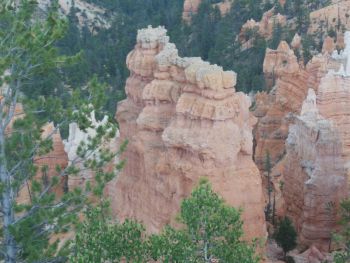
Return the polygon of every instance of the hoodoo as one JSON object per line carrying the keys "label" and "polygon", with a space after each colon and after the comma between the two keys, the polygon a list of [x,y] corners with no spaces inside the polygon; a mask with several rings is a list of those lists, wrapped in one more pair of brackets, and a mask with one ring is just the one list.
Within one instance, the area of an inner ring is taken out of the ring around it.
{"label": "hoodoo", "polygon": [[143,222],[150,232],[158,232],[165,224],[174,223],[182,199],[188,195],[201,177],[208,178],[217,192],[231,205],[242,208],[245,234],[247,239],[266,237],[264,210],[263,188],[259,172],[252,159],[252,126],[255,122],[249,111],[251,103],[249,97],[240,92],[235,92],[236,74],[231,71],[224,71],[221,67],[207,63],[198,58],[180,58],[174,44],[170,43],[164,28],[160,27],[156,28],[149,27],[138,31],[136,48],[128,55],[127,64],[131,74],[127,81],[126,87],[127,99],[118,104],[117,116],[120,126],[121,140],[128,139],[129,143],[126,153],[127,164],[118,179],[112,202],[113,210],[122,218],[135,218]]}

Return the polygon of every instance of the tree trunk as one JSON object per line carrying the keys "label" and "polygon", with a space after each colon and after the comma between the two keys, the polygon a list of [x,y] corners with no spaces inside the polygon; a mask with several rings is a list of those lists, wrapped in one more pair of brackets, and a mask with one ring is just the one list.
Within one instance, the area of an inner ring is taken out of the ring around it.
{"label": "tree trunk", "polygon": [[13,205],[13,195],[10,175],[7,170],[5,150],[5,139],[4,128],[0,133],[0,178],[3,188],[2,196],[1,201],[1,206],[3,214],[3,227],[5,252],[5,263],[16,263],[16,246],[14,238],[10,232],[10,225],[14,222]]}

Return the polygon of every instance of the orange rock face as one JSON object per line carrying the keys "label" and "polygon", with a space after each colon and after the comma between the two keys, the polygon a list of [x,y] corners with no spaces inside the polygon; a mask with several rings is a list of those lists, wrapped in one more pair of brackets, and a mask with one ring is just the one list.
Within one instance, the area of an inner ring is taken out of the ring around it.
{"label": "orange rock face", "polygon": [[302,245],[309,246],[313,245],[323,251],[328,251],[330,244],[332,232],[336,229],[337,223],[336,211],[339,205],[339,202],[347,196],[347,178],[344,167],[344,163],[342,141],[342,137],[337,128],[329,120],[325,119],[320,115],[316,102],[316,96],[314,91],[310,89],[309,94],[303,105],[302,109],[301,116],[296,118],[295,124],[290,127],[289,134],[286,145],[286,156],[284,161],[285,167],[283,176],[284,180],[283,194],[287,209],[286,214],[293,219],[299,235],[299,240]]}
{"label": "orange rock face", "polygon": [[[243,208],[244,229],[247,239],[266,236],[266,230],[263,211],[264,203],[259,172],[252,160],[252,126],[255,121],[249,112],[250,100],[244,93],[235,92],[236,73],[223,71],[221,67],[211,65],[198,58],[180,58],[174,45],[168,42],[165,28],[147,28],[139,31],[137,44],[134,50],[129,54],[127,63],[131,73],[126,86],[128,98],[118,105],[117,118],[120,124],[121,140],[128,138],[129,144],[125,156],[128,162],[117,182],[112,204],[114,210],[120,218],[135,218],[143,222],[150,232],[158,232],[165,224],[174,223],[182,199],[188,195],[201,177],[208,177],[214,188],[230,205]],[[136,63],[136,61],[147,61],[147,63]],[[146,76],[142,76],[140,72],[147,72]],[[133,65],[140,65],[137,69]]]}
{"label": "orange rock face", "polygon": [[[288,127],[291,122],[289,117],[289,113],[296,113],[300,111],[301,105],[306,96],[307,90],[308,73],[300,66],[294,53],[289,47],[287,43],[282,41],[277,50],[267,49],[264,64],[264,71],[268,85],[273,87],[269,94],[269,98],[264,102],[260,103],[257,97],[257,106],[264,105],[266,114],[262,116],[261,106],[256,108],[254,112],[259,119],[255,132],[256,145],[254,158],[256,163],[261,170],[264,165],[264,160],[268,151],[270,155],[272,164],[274,164],[283,157],[285,147],[284,143],[288,135]],[[266,106],[265,102],[269,102]]]}
{"label": "orange rock face", "polygon": [[314,11],[310,13],[310,24],[308,33],[313,34],[317,32],[322,27],[323,31],[326,32],[331,29],[336,30],[339,24],[346,30],[350,30],[350,21],[349,17],[350,11],[350,1],[346,0],[336,0],[334,3],[321,9]]}
{"label": "orange rock face", "polygon": [[267,49],[263,67],[266,80],[268,87],[272,88],[267,98],[260,95],[256,97],[256,107],[254,111],[254,115],[259,118],[255,131],[255,135],[256,145],[254,157],[256,162],[260,169],[262,169],[267,150],[270,153],[272,164],[276,164],[283,156],[285,152],[285,141],[288,135],[288,127],[293,122],[293,118],[290,118],[291,114],[299,114],[303,102],[306,97],[309,88],[317,90],[322,77],[331,69],[338,70],[341,64],[326,54],[314,56],[305,68],[299,64],[295,55],[286,42],[282,41],[276,50]]}
{"label": "orange rock face", "polygon": [[[50,177],[57,176],[60,174],[56,170],[58,166],[61,170],[62,169],[66,168],[68,164],[68,158],[67,154],[64,150],[64,145],[58,129],[56,132],[52,122],[44,126],[42,136],[45,138],[52,134],[52,139],[53,145],[52,151],[45,155],[39,157],[34,160],[39,169],[44,166],[47,166],[47,175]],[[62,195],[66,186],[67,177],[62,177],[61,182],[54,190],[57,195]],[[45,172],[41,172],[41,176],[45,176]]]}
{"label": "orange rock face", "polygon": [[335,49],[335,44],[334,39],[328,36],[327,36],[324,41],[323,43],[322,52],[323,53],[332,54]]}

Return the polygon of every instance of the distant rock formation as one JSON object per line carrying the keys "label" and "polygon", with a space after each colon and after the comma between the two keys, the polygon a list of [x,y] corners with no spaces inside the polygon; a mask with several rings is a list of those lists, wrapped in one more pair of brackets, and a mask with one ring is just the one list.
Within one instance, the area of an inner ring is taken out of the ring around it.
{"label": "distant rock formation", "polygon": [[[276,164],[278,160],[282,159],[285,151],[285,147],[284,143],[288,135],[288,127],[292,120],[289,117],[289,113],[299,113],[302,103],[306,96],[307,92],[307,84],[309,75],[305,69],[300,66],[295,55],[286,42],[282,41],[276,50],[267,49],[263,68],[268,86],[273,87],[265,101],[269,104],[261,103],[257,100],[256,106],[254,113],[259,119],[258,123],[255,130],[255,137],[256,143],[254,159],[259,168],[263,168],[267,152],[270,154],[272,165]],[[263,106],[265,110],[261,110]],[[264,116],[261,112],[265,112]]]}
{"label": "distant rock formation", "polygon": [[116,184],[116,195],[112,197],[112,207],[120,218],[135,218],[143,222],[150,232],[157,232],[166,224],[171,223],[176,224],[175,219],[182,199],[188,196],[201,177],[208,177],[214,188],[230,205],[243,208],[244,231],[247,239],[257,237],[264,238],[266,234],[262,188],[259,172],[252,159],[252,126],[255,121],[249,112],[250,99],[241,92],[235,92],[236,73],[228,71],[223,71],[221,67],[204,62],[199,58],[179,58],[175,45],[170,43],[164,28],[149,28],[138,31],[137,43],[134,50],[128,55],[127,64],[131,74],[127,81],[126,87],[127,99],[118,104],[117,117],[120,126],[121,140],[129,139],[129,144],[125,155],[127,163]]}
{"label": "distant rock formation", "polygon": [[[184,3],[183,12],[182,17],[184,22],[189,23],[190,23],[193,15],[197,14],[198,10],[199,7],[202,2],[202,0],[185,0]],[[220,11],[221,15],[223,15],[227,14],[230,10],[232,3],[233,0],[222,0],[221,2],[214,4],[213,3],[213,7],[217,7]]]}
{"label": "distant rock formation", "polygon": [[308,32],[309,34],[313,34],[321,32],[327,33],[331,29],[335,31],[339,28],[339,24],[345,30],[350,30],[350,21],[349,17],[350,11],[350,1],[346,0],[336,0],[330,5],[310,13],[310,24]]}
{"label": "distant rock formation", "polygon": [[184,22],[190,23],[193,15],[197,14],[200,3],[201,5],[202,0],[185,0],[184,2],[183,13],[182,17]]}
{"label": "distant rock formation", "polygon": [[255,32],[266,39],[271,39],[273,35],[275,25],[286,26],[287,24],[287,20],[286,16],[279,14],[280,13],[275,14],[275,8],[272,8],[263,14],[261,21],[257,22],[253,19],[248,20],[242,27],[239,36],[240,43],[242,44],[242,49],[244,50],[252,47],[254,39],[250,37],[252,32]]}
{"label": "distant rock formation", "polygon": [[[294,113],[291,124],[289,128],[284,157],[273,169],[273,177],[276,183],[275,175],[279,177],[278,181],[283,183],[282,193],[279,203],[279,207],[283,214],[292,218],[298,231],[300,244],[306,247],[315,247],[321,251],[326,252],[330,249],[331,234],[337,229],[338,216],[336,212],[340,201],[348,196],[348,183],[350,163],[350,137],[348,131],[350,127],[350,110],[348,106],[350,99],[350,77],[349,73],[350,45],[350,35],[347,31],[345,35],[346,48],[339,53],[335,50],[331,57],[328,52],[315,56],[306,67],[306,71],[309,75],[305,87],[309,87],[307,97],[298,111]],[[259,94],[258,99],[269,102],[270,93],[267,98]]]}

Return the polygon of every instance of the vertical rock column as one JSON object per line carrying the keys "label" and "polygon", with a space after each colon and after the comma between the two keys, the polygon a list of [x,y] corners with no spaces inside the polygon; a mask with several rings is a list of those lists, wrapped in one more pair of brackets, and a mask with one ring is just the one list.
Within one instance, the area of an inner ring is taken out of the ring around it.
{"label": "vertical rock column", "polygon": [[[264,208],[261,179],[257,168],[252,160],[252,126],[255,120],[249,113],[250,99],[242,93],[235,92],[236,74],[232,72],[226,72],[220,67],[204,62],[199,58],[179,58],[174,44],[168,43],[164,28],[149,28],[139,31],[137,45],[127,58],[131,74],[126,87],[128,98],[120,103],[117,113],[122,139],[127,137],[130,141],[126,154],[127,164],[119,178],[116,187],[116,195],[112,197],[114,210],[121,219],[131,217],[142,221],[150,232],[157,232],[166,224],[176,224],[175,219],[180,207],[181,200],[189,195],[201,177],[207,177],[212,183],[214,189],[231,205],[242,208],[246,238],[265,237],[266,231],[263,212]],[[150,55],[146,59],[153,62],[147,64],[151,69],[145,81],[140,81],[141,77],[130,65],[136,65],[135,59],[144,58],[146,53]]]}
{"label": "vertical rock column", "polygon": [[300,117],[297,117],[294,125],[290,127],[289,135],[286,145],[287,154],[285,158],[284,184],[283,193],[287,209],[287,215],[293,219],[299,233],[300,243],[306,246],[316,245],[321,251],[328,251],[330,244],[332,231],[335,230],[337,223],[336,211],[341,200],[346,197],[347,193],[346,174],[344,168],[344,160],[342,157],[342,139],[336,127],[328,120],[323,118],[319,113],[316,103],[316,96],[314,90],[309,90],[309,95],[304,103]]}
{"label": "vertical rock column", "polygon": [[178,209],[180,202],[191,190],[202,176],[208,178],[213,185],[213,189],[221,195],[230,205],[243,208],[244,233],[248,239],[265,236],[266,230],[263,211],[264,207],[261,178],[258,170],[252,159],[252,126],[255,121],[250,115],[249,108],[251,103],[248,97],[240,92],[235,92],[236,74],[232,72],[224,72],[221,67],[210,65],[202,61],[192,61],[184,69],[187,82],[176,107],[176,114],[169,125],[165,130],[162,137],[167,149],[166,153],[160,160],[157,167],[158,176],[166,179],[170,189],[169,198],[171,202],[169,213]]}

